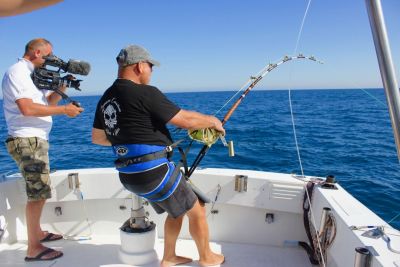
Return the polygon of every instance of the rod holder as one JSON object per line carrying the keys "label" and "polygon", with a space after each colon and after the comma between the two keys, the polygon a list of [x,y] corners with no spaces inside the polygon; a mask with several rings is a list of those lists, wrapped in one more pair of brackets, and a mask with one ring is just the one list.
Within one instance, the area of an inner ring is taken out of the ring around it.
{"label": "rod holder", "polygon": [[367,248],[363,247],[359,247],[355,248],[355,256],[354,267],[371,267],[371,253]]}
{"label": "rod holder", "polygon": [[248,176],[244,175],[235,175],[235,186],[234,190],[238,192],[247,192],[247,184]]}
{"label": "rod holder", "polygon": [[328,216],[331,211],[332,210],[328,207],[324,207],[321,214],[321,218],[320,222],[319,233],[322,233],[325,227]]}
{"label": "rod holder", "polygon": [[[68,183],[69,189],[74,190],[74,188],[77,189],[79,189],[80,185],[79,177],[79,173],[69,173],[68,176]],[[75,188],[74,186],[75,184]]]}
{"label": "rod holder", "polygon": [[75,177],[75,188],[78,189],[80,188],[80,184],[79,177],[78,173],[76,173],[74,179]]}

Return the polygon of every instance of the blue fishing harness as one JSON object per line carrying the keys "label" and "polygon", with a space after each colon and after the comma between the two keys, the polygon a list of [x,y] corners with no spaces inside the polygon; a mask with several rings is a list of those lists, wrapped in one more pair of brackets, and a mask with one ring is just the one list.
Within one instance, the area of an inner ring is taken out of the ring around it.
{"label": "blue fishing harness", "polygon": [[168,160],[168,153],[172,152],[175,144],[168,146],[164,146],[140,144],[124,144],[122,145],[116,145],[112,147],[114,153],[117,157],[115,164],[116,169],[120,172],[130,174],[139,173],[151,170],[166,164],[168,168],[168,170],[158,185],[154,188],[147,192],[141,193],[134,193],[149,200],[155,202],[159,202],[164,200],[171,196],[176,189],[182,177],[182,173],[179,171],[182,165],[182,161],[176,166]]}

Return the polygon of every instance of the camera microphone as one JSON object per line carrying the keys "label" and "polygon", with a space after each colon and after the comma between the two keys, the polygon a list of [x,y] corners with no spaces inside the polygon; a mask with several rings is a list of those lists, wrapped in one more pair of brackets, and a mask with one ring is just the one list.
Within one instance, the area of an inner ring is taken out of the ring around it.
{"label": "camera microphone", "polygon": [[64,69],[65,71],[73,74],[84,75],[88,75],[90,71],[91,68],[89,63],[85,62],[86,61],[74,60],[70,59],[66,65],[65,69]]}
{"label": "camera microphone", "polygon": [[[79,103],[70,99],[64,92],[59,89],[62,87],[71,87],[77,90],[82,90],[79,88],[81,80],[77,79],[70,74],[88,75],[90,71],[90,64],[84,61],[70,59],[68,62],[66,62],[56,56],[52,54],[47,56],[43,56],[44,62],[41,67],[35,68],[31,76],[33,82],[38,89],[50,90],[54,91],[59,94],[62,98],[67,100],[75,105],[79,107],[80,105]],[[57,68],[59,69],[57,70],[45,68],[49,66]],[[64,73],[72,73],[66,75],[62,77],[61,74]]]}
{"label": "camera microphone", "polygon": [[90,71],[90,64],[84,61],[70,59],[68,62],[66,62],[54,55],[51,55],[43,57],[45,60],[44,65],[47,65],[60,68],[61,69],[66,72],[72,73],[73,74],[84,75],[88,75]]}

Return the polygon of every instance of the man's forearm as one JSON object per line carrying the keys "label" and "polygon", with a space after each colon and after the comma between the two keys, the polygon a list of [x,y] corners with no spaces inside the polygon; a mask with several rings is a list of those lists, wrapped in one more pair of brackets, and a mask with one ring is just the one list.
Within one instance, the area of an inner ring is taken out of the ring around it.
{"label": "man's forearm", "polygon": [[56,115],[61,115],[66,114],[66,107],[64,106],[49,106],[35,103],[31,103],[28,107],[24,106],[25,107],[20,108],[21,112],[24,116],[29,116],[40,117]]}
{"label": "man's forearm", "polygon": [[103,129],[92,128],[92,143],[103,146],[110,146],[112,145],[110,141],[108,140],[106,135]]}
{"label": "man's forearm", "polygon": [[203,114],[198,112],[185,110],[183,110],[183,109],[179,111],[177,115],[172,118],[170,122],[171,123],[179,127],[187,129],[194,129],[211,128],[215,127],[216,119],[215,117]]}
{"label": "man's forearm", "polygon": [[[48,103],[50,106],[54,106],[58,104],[58,102],[62,99],[61,95],[57,94],[59,93],[53,92],[47,96],[47,99]],[[63,87],[59,89],[60,91],[64,93],[66,91],[66,87]]]}

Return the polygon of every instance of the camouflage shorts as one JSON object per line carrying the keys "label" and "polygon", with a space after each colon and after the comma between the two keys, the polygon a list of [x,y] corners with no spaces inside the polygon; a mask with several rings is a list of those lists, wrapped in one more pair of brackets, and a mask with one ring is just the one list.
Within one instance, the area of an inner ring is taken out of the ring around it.
{"label": "camouflage shorts", "polygon": [[49,170],[49,162],[48,153],[49,145],[47,140],[35,137],[16,137],[9,139],[7,139],[6,144],[8,152],[16,162],[26,182],[26,190],[28,198],[28,201],[33,201],[51,198],[51,194]]}

